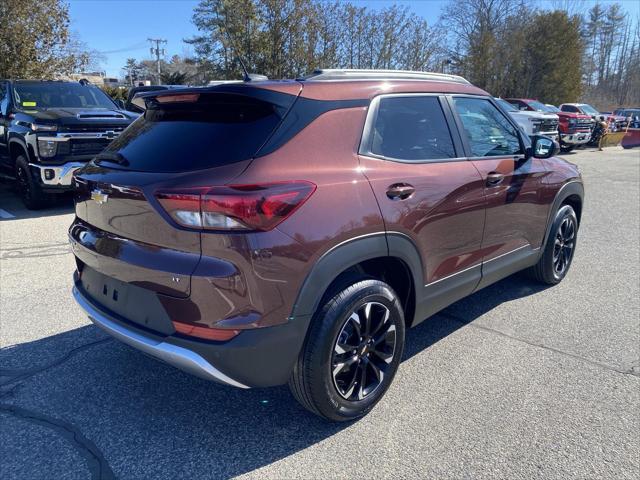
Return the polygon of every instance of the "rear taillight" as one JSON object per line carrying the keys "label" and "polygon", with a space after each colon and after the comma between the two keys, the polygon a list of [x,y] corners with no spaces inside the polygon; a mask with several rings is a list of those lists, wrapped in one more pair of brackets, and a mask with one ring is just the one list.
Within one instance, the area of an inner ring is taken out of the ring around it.
{"label": "rear taillight", "polygon": [[214,230],[271,230],[289,216],[307,200],[316,189],[315,184],[305,181],[263,184],[219,186],[180,190],[165,190],[156,192],[156,197],[161,205],[177,224],[188,228]]}

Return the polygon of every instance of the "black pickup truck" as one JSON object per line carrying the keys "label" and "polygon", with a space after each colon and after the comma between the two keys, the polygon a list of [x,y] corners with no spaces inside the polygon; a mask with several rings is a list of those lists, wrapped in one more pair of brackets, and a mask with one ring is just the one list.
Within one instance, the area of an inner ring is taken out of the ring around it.
{"label": "black pickup truck", "polygon": [[57,81],[14,80],[0,80],[0,172],[3,177],[15,180],[20,196],[28,209],[46,208],[50,195],[70,190],[73,172],[97,155],[139,115],[125,110],[97,87],[84,83]]}

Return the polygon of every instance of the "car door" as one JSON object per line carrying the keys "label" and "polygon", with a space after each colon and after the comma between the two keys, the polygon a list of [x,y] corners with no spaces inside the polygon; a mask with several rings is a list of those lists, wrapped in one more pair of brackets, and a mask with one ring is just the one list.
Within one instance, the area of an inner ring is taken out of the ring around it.
{"label": "car door", "polygon": [[502,113],[492,100],[485,97],[453,96],[449,99],[461,132],[467,155],[481,175],[486,199],[486,220],[482,242],[483,262],[483,279],[479,288],[525,266],[535,255],[542,242],[545,231],[549,205],[545,201],[541,180],[547,173],[544,162],[525,154],[530,141],[519,130],[512,120]]}
{"label": "car door", "polygon": [[422,94],[392,94],[375,98],[370,107],[360,148],[360,164],[373,189],[383,217],[391,250],[394,235],[409,237],[421,255],[423,286],[417,286],[417,321],[421,320],[449,303],[470,293],[479,282],[482,257],[481,246],[485,219],[484,206],[484,187],[477,169],[467,160],[446,99],[438,95]]}

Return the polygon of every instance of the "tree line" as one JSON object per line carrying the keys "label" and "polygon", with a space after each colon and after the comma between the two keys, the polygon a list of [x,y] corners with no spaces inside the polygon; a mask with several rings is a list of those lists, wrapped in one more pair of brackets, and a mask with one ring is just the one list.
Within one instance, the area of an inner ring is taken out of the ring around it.
{"label": "tree line", "polygon": [[201,0],[192,15],[199,34],[185,41],[194,47],[197,59],[212,79],[241,78],[241,60],[249,70],[275,78],[295,78],[318,68],[368,68],[442,71],[461,75],[495,95],[538,98],[542,101],[555,104],[583,99],[597,103],[602,107],[640,103],[640,33],[637,20],[624,15],[619,4],[595,5],[585,14],[579,13],[584,4],[578,0],[556,3],[551,10],[540,10],[521,0],[452,0],[446,5],[438,22],[432,25],[405,6],[394,5],[379,9],[371,9],[348,1],[332,2],[316,0]]}
{"label": "tree line", "polygon": [[[438,71],[463,75],[473,83],[495,95],[530,97],[551,103],[585,100],[601,108],[640,104],[640,20],[627,15],[618,3],[596,4],[587,10],[582,0],[554,0],[550,9],[538,9],[523,0],[451,0],[446,4],[438,21],[431,24],[402,3],[374,9],[348,0],[201,0],[194,10],[192,19],[197,34],[184,40],[193,50],[192,58],[176,57],[161,62],[162,82],[170,84],[204,84],[207,80],[242,79],[242,61],[250,72],[265,74],[271,78],[297,78],[319,68],[363,68]],[[0,77],[45,78],[85,69],[99,61],[99,57],[69,32],[68,5],[62,0],[1,0],[0,5]],[[130,59],[124,67],[127,84],[143,78],[155,78],[155,63]]]}

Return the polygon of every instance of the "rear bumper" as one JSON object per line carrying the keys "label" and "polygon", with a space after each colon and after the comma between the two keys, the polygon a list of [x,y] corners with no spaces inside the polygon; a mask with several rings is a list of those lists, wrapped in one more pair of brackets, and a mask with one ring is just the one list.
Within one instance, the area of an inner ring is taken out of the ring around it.
{"label": "rear bumper", "polygon": [[233,379],[221,372],[199,355],[187,349],[159,340],[144,335],[124,326],[94,305],[91,301],[82,294],[78,288],[74,286],[73,293],[75,299],[88,315],[90,320],[97,326],[117,339],[152,356],[187,372],[205,379],[212,380],[240,388],[249,388],[249,387]]}
{"label": "rear bumper", "polygon": [[74,298],[85,311],[94,324],[117,339],[155,358],[201,378],[240,388],[261,387],[280,385],[287,382],[304,340],[310,317],[298,317],[281,326],[246,330],[230,341],[222,343],[200,341],[177,335],[161,336],[133,326],[124,319],[104,309],[85,294],[77,282],[73,289]]}

